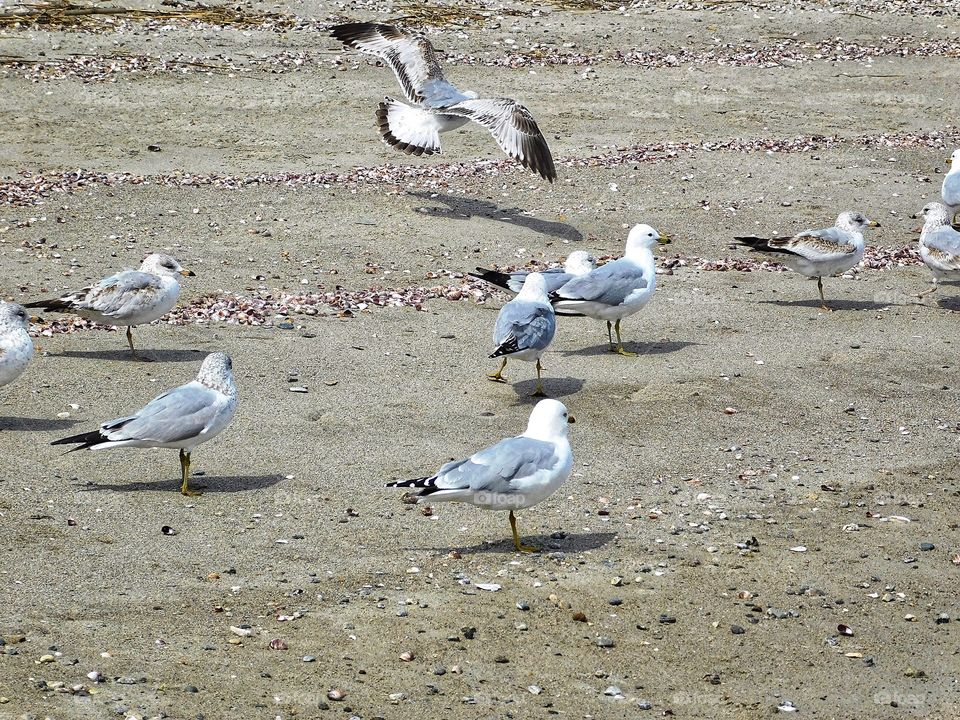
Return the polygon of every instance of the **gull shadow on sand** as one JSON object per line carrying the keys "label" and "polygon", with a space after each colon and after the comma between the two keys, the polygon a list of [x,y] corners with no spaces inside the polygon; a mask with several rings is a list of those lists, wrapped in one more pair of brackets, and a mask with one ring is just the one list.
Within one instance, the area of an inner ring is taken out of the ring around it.
{"label": "gull shadow on sand", "polygon": [[[937,307],[954,312],[960,312],[960,297],[956,296],[952,297],[948,297],[936,300]],[[919,305],[923,305],[923,303],[916,303]]]}
{"label": "gull shadow on sand", "polygon": [[447,207],[425,206],[417,208],[416,212],[433,217],[443,218],[444,220],[457,219],[465,220],[477,217],[519,226],[540,234],[573,241],[584,240],[583,234],[567,223],[544,220],[524,214],[519,208],[502,208],[491,202],[463,197],[455,197],[440,193],[413,192],[409,195],[426,200],[441,203]]}
{"label": "gull shadow on sand", "polygon": [[[877,310],[896,305],[898,303],[886,302],[878,302],[871,300],[837,300],[828,298],[827,303],[834,311]],[[785,307],[807,308],[821,310],[821,303],[819,299],[809,299],[807,300],[760,300],[760,304],[770,304]]]}
{"label": "gull shadow on sand", "polygon": [[[267,475],[263,476],[191,476],[190,488],[205,493],[236,493],[268,488],[276,485],[285,478],[280,475]],[[81,489],[89,491],[141,492],[146,491],[168,492],[179,490],[181,482],[178,478],[153,481],[138,481],[111,483],[97,483],[90,481],[82,484]]]}
{"label": "gull shadow on sand", "polygon": [[[549,535],[521,535],[521,542],[540,548],[541,552],[533,555],[547,555],[552,552],[575,553],[596,550],[608,544],[617,537],[617,533],[607,532],[589,532],[576,534],[564,534],[564,538],[556,539]],[[517,554],[507,527],[507,536],[502,540],[494,542],[488,541],[469,546],[438,548],[421,548],[418,550],[434,551],[446,554],[455,551],[465,554],[500,553],[507,554]]]}
{"label": "gull shadow on sand", "polygon": [[201,360],[207,355],[209,351],[199,350],[176,350],[166,349],[144,350],[137,349],[138,356],[134,357],[128,349],[120,349],[118,350],[107,350],[85,351],[67,350],[50,356],[96,360],[139,362],[149,361],[160,362],[191,362]]}
{"label": "gull shadow on sand", "polygon": [[525,380],[511,383],[512,388],[517,395],[517,405],[534,405],[541,400],[547,398],[558,399],[575,394],[581,390],[585,384],[584,379],[570,377],[560,378],[553,378],[544,376],[543,381],[544,397],[532,395],[536,388],[536,379]]}
{"label": "gull shadow on sand", "polygon": [[[690,346],[699,345],[700,343],[681,341],[666,341],[642,343],[638,342],[624,341],[624,348],[629,352],[635,352],[639,356],[668,354],[680,351]],[[574,350],[566,351],[562,354],[568,356],[572,355],[577,356],[615,355],[611,351],[607,342],[600,345]]]}
{"label": "gull shadow on sand", "polygon": [[7,431],[24,431],[28,432],[39,431],[65,430],[71,427],[77,422],[73,419],[45,418],[32,418],[8,417],[0,416],[0,432]]}

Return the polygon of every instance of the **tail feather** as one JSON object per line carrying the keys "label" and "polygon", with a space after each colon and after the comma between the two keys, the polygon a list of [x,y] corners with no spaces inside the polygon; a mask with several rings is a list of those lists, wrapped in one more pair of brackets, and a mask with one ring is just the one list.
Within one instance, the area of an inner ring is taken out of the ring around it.
{"label": "tail feather", "polygon": [[51,300],[46,300],[23,304],[25,308],[38,308],[46,310],[69,310],[71,307],[71,303],[69,300],[61,299],[49,299]]}
{"label": "tail feather", "polygon": [[477,273],[468,273],[470,276],[487,282],[503,289],[509,289],[509,284],[511,277],[509,274],[493,270],[477,267]]}
{"label": "tail feather", "polygon": [[437,476],[431,476],[386,483],[386,487],[391,488],[411,488],[422,489],[417,497],[424,497],[443,489],[436,487]]}
{"label": "tail feather", "polygon": [[69,452],[86,449],[105,441],[106,438],[101,434],[100,430],[96,430],[80,434],[57,440],[51,442],[51,445],[58,445],[77,444],[78,446],[70,449]]}
{"label": "tail feather", "polygon": [[518,340],[515,336],[511,335],[500,344],[489,357],[494,358],[500,357],[506,355],[510,355],[519,352],[521,349],[518,344]]}
{"label": "tail feather", "polygon": [[382,140],[387,144],[409,155],[419,156],[436,154],[441,152],[439,135],[430,113],[388,97],[379,103],[376,113],[378,127]]}

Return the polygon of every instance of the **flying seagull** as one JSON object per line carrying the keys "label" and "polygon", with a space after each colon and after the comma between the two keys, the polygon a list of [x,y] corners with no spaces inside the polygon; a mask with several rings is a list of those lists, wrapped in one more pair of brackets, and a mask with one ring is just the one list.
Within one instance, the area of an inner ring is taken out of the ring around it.
{"label": "flying seagull", "polygon": [[34,353],[34,347],[28,332],[28,316],[25,310],[21,305],[10,303],[0,302],[0,388],[12,382],[24,372]]}
{"label": "flying seagull", "polygon": [[498,315],[493,336],[495,348],[490,358],[502,357],[500,368],[493,374],[488,375],[489,379],[500,382],[506,382],[502,374],[510,358],[536,363],[537,383],[534,396],[544,396],[541,373],[542,369],[540,359],[554,337],[556,329],[555,313],[547,297],[545,279],[541,273],[532,273],[527,276],[519,293],[515,298],[503,306]]}
{"label": "flying seagull", "polygon": [[754,236],[739,236],[734,239],[754,251],[769,254],[774,260],[803,275],[817,278],[822,310],[829,311],[833,309],[826,304],[823,292],[822,278],[842,273],[858,264],[864,256],[865,245],[862,233],[866,227],[879,227],[880,223],[868,219],[860,212],[846,211],[839,215],[833,228],[803,231],[793,236],[766,239]]}
{"label": "flying seagull", "polygon": [[408,154],[419,156],[441,153],[440,134],[460,127],[468,121],[473,121],[487,129],[506,154],[551,182],[557,177],[553,158],[532,114],[523,106],[510,98],[480,98],[476,92],[460,90],[445,79],[430,41],[424,36],[403,31],[390,25],[363,22],[342,24],[332,28],[331,35],[347,46],[378,58],[393,70],[410,105],[387,96],[379,103],[376,115],[380,134],[384,142]]}
{"label": "flying seagull", "polygon": [[514,511],[535,505],[553,494],[569,477],[572,467],[572,452],[567,435],[567,425],[576,421],[563,404],[555,400],[547,399],[539,402],[532,411],[525,432],[521,435],[505,439],[474,454],[467,459],[446,463],[433,476],[388,483],[387,487],[421,489],[416,500],[465,502],[488,510],[508,510],[515,549],[519,552],[536,552],[537,548],[520,543]]}
{"label": "flying seagull", "polygon": [[202,494],[189,488],[190,458],[192,451],[199,445],[210,440],[226,428],[232,420],[236,409],[237,389],[233,380],[231,359],[226,353],[215,352],[205,358],[194,380],[158,396],[141,409],[130,415],[105,422],[97,430],[54,441],[52,445],[71,444],[79,445],[68,452],[85,449],[98,450],[116,447],[161,448],[179,449],[182,478],[181,493],[188,496],[196,496]]}
{"label": "flying seagull", "polygon": [[159,319],[173,308],[180,294],[180,286],[176,276],[195,276],[192,271],[184,270],[173,257],[160,253],[152,253],[144,259],[139,270],[125,270],[105,278],[94,285],[64,295],[57,299],[28,303],[26,307],[76,314],[102,324],[126,326],[126,337],[133,356],[138,357],[133,343],[132,327]]}
{"label": "flying seagull", "polygon": [[[596,268],[596,259],[585,250],[577,250],[570,253],[564,263],[563,267],[555,267],[537,271],[543,276],[546,286],[547,294],[554,291],[576,276],[582,275]],[[527,271],[519,271],[508,273],[477,267],[477,273],[468,273],[473,277],[483,280],[491,284],[515,294],[519,293],[526,278],[531,273]]]}
{"label": "flying seagull", "polygon": [[[643,224],[633,226],[628,235],[624,257],[607,263],[585,274],[575,277],[550,294],[550,300],[557,314],[583,315],[606,321],[610,351],[626,356],[636,356],[623,347],[620,325],[622,319],[639,311],[652,299],[656,284],[656,269],[653,249],[658,244],[670,243],[669,238],[662,236],[651,226]],[[617,345],[612,342],[611,327],[616,329]]]}

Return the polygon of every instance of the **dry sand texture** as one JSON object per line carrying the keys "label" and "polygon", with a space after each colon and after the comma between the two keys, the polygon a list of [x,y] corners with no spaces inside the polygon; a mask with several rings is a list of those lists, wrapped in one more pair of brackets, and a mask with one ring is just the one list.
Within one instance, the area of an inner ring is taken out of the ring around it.
{"label": "dry sand texture", "polygon": [[[594,717],[763,718],[780,713],[819,718],[960,717],[958,645],[957,315],[960,299],[948,287],[919,306],[911,296],[930,280],[912,247],[911,215],[937,195],[947,153],[959,143],[958,2],[679,2],[618,8],[597,3],[451,3],[443,10],[376,2],[229,5],[214,13],[191,4],[104,4],[164,12],[168,17],[46,15],[0,29],[0,295],[25,302],[80,285],[161,249],[195,270],[172,321],[138,329],[138,341],[157,363],[129,362],[122,335],[47,315],[33,366],[0,396],[0,718],[489,718]],[[381,487],[521,430],[531,406],[532,367],[508,366],[512,387],[485,382],[493,320],[505,297],[462,277],[472,267],[560,261],[572,248],[619,255],[629,226],[642,220],[671,235],[655,300],[623,326],[636,360],[609,355],[602,322],[564,319],[546,360],[546,388],[574,411],[575,475],[555,497],[519,517],[524,536],[547,550],[533,557],[514,554],[504,515],[442,505],[430,517]],[[536,115],[557,159],[560,178],[552,187],[506,160],[485,133],[470,128],[445,137],[445,156],[413,161],[384,148],[372,127],[375,103],[396,88],[390,73],[327,39],[326,27],[345,19],[401,20],[427,27],[454,82],[521,101]],[[179,496],[175,451],[61,452],[48,441],[95,426],[192,377],[204,352],[231,352],[241,396],[234,426],[193,455],[202,498]],[[837,313],[819,313],[815,283],[755,262],[729,244],[731,235],[827,225],[844,208],[880,219],[865,266],[825,285]]]}

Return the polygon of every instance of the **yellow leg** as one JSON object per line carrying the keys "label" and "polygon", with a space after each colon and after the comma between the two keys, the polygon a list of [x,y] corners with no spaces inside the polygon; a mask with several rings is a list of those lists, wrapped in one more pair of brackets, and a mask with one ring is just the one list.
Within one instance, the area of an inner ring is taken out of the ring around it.
{"label": "yellow leg", "polygon": [[180,459],[182,474],[182,479],[181,494],[191,497],[194,497],[202,495],[202,493],[194,490],[190,490],[189,486],[190,464],[190,454],[181,449],[180,452]]}
{"label": "yellow leg", "polygon": [[517,529],[517,525],[516,518],[512,510],[509,513],[509,518],[512,530],[514,544],[517,551],[524,553],[539,552],[539,548],[532,546],[523,545],[520,541],[520,538]]}
{"label": "yellow leg", "polygon": [[828,312],[834,309],[826,304],[823,291],[822,277],[818,277],[818,288],[821,299],[821,309]]}
{"label": "yellow leg", "polygon": [[132,354],[135,359],[146,361],[150,361],[151,359],[144,356],[138,354],[134,346],[132,332],[132,326],[127,326],[126,331],[126,337]]}
{"label": "yellow leg", "polygon": [[620,329],[620,319],[618,319],[615,324],[615,328],[618,344],[616,350],[617,353],[623,356],[630,357],[636,357],[637,353],[632,352],[625,350],[622,341]]}
{"label": "yellow leg", "polygon": [[610,352],[618,352],[613,342],[611,330],[612,330],[612,324],[608,319],[607,323],[609,348]]}
{"label": "yellow leg", "polygon": [[507,363],[507,358],[503,357],[500,368],[495,372],[487,375],[488,379],[497,382],[507,382],[506,378],[502,375]]}
{"label": "yellow leg", "polygon": [[543,370],[539,357],[536,363],[537,379],[537,383],[535,391],[532,394],[533,397],[546,397],[543,387],[541,374],[542,368]]}
{"label": "yellow leg", "polygon": [[934,293],[938,288],[938,281],[935,279],[931,288],[913,296],[917,298],[921,299],[930,294]]}

